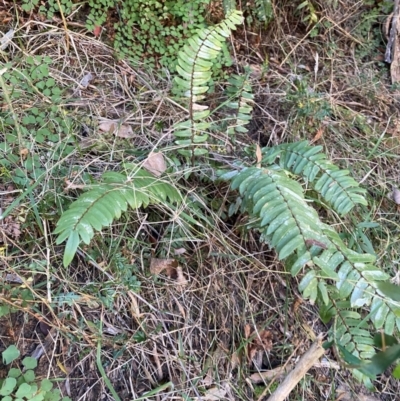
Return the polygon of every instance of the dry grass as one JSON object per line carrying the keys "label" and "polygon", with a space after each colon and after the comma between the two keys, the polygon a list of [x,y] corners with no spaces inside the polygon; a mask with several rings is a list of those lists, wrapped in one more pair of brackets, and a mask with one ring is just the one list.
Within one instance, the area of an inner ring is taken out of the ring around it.
{"label": "dry grass", "polygon": [[[60,109],[74,121],[74,142],[81,145],[89,139],[94,148],[77,147],[74,153],[47,163],[45,177],[30,197],[23,197],[11,215],[22,234],[17,235],[3,226],[4,242],[10,246],[0,265],[4,282],[0,302],[11,307],[14,312],[0,318],[0,351],[15,343],[23,356],[42,351],[38,371],[38,376],[62,379],[57,383],[62,392],[77,401],[114,399],[102,373],[101,366],[121,400],[147,399],[168,400],[196,399],[211,400],[217,395],[226,400],[257,400],[263,392],[266,398],[279,381],[254,383],[251,374],[292,363],[307,349],[315,336],[327,329],[320,323],[316,308],[300,301],[296,280],[287,275],[272,253],[251,234],[243,235],[244,221],[234,219],[224,224],[219,217],[222,205],[211,211],[203,199],[224,198],[226,190],[212,185],[193,195],[179,210],[156,208],[129,213],[98,237],[91,248],[83,249],[68,270],[62,267],[62,249],[51,234],[56,221],[53,216],[35,217],[36,207],[41,207],[50,190],[57,199],[63,178],[80,185],[87,172],[95,176],[104,171],[118,168],[122,160],[140,160],[152,150],[163,148],[174,154],[170,127],[185,115],[170,96],[171,81],[141,66],[131,67],[128,62],[115,60],[112,50],[75,24],[67,33],[61,21],[25,20],[20,16],[17,38],[23,46],[12,45],[4,57],[21,60],[18,66],[24,66],[26,56],[38,54],[51,56],[51,75],[65,91]],[[320,4],[318,10],[319,22],[330,22],[313,38],[290,1],[275,10],[275,19],[267,29],[243,28],[233,40],[237,65],[248,63],[255,69],[254,86],[257,101],[250,136],[264,145],[304,138],[323,144],[332,159],[349,168],[368,187],[371,209],[360,210],[354,221],[340,221],[337,216],[326,216],[361,247],[367,246],[357,230],[371,234],[382,266],[397,272],[399,223],[398,212],[386,196],[392,185],[398,185],[399,131],[398,93],[390,89],[388,70],[372,56],[359,60],[356,49],[364,39],[357,35],[357,25],[366,9],[358,0],[337,6]],[[366,394],[351,378],[350,374],[333,363],[335,356],[328,353],[325,364],[315,367],[293,393],[293,400],[320,400],[349,399],[351,393]],[[121,143],[96,132],[97,121],[108,118],[132,125],[135,136]],[[186,282],[171,274],[150,275],[149,267],[153,257],[178,259]],[[395,400],[399,385],[383,374],[378,384],[382,400]],[[19,194],[6,178],[0,187],[3,212]],[[47,101],[39,92],[35,98],[12,104],[16,113],[21,117],[35,104],[42,104]],[[189,226],[181,212],[195,217],[198,213],[208,217],[195,228]],[[129,288],[128,268],[140,283],[140,291]],[[89,71],[95,78],[86,89],[80,88],[79,83]],[[357,223],[375,221],[382,225],[378,228],[358,228]],[[59,165],[70,166],[62,179],[56,172]],[[176,257],[173,251],[182,247],[187,251]],[[12,282],[7,274],[14,274],[21,282]],[[73,198],[77,193],[71,191],[61,196]],[[314,71],[317,53],[319,70]],[[47,150],[38,146],[37,151],[42,154]],[[7,374],[3,365],[0,375]]]}

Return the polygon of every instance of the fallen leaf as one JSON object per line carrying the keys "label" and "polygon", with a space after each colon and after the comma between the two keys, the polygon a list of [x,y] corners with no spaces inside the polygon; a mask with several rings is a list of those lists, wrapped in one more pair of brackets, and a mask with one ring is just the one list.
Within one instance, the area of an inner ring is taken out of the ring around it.
{"label": "fallen leaf", "polygon": [[24,160],[26,159],[29,154],[29,150],[26,148],[22,148],[24,149],[21,149],[19,153],[20,153],[20,155],[23,159]]}
{"label": "fallen leaf", "polygon": [[319,128],[316,133],[314,137],[311,141],[310,143],[312,144],[319,140],[323,135],[325,127],[323,126]]}
{"label": "fallen leaf", "polygon": [[273,336],[271,332],[267,330],[260,330],[262,331],[255,330],[249,335],[250,326],[246,324],[245,329],[245,339],[251,339],[250,343],[247,344],[247,353],[248,363],[254,362],[262,357],[262,353],[271,351],[272,347],[272,342]]}
{"label": "fallen leaf", "polygon": [[159,152],[151,152],[143,164],[143,168],[144,168],[155,176],[158,177],[167,169],[167,167],[163,154]]}
{"label": "fallen leaf", "polygon": [[[166,275],[170,277],[171,278],[176,278],[177,276],[177,272],[178,262],[174,259],[164,259],[152,258],[150,264],[150,273],[156,275],[157,275],[166,270]],[[171,277],[174,275],[176,277]]]}
{"label": "fallen leaf", "polygon": [[114,134],[116,137],[125,138],[130,138],[134,137],[134,134],[132,129],[131,126],[124,124],[118,124],[118,122],[110,120],[106,120],[106,121],[101,122],[98,127],[100,131]]}
{"label": "fallen leaf", "polygon": [[178,265],[177,270],[176,268],[177,274],[177,283],[178,289],[182,289],[184,287],[188,284],[188,282],[183,273],[183,271],[182,267]]}
{"label": "fallen leaf", "polygon": [[181,289],[186,286],[188,282],[183,273],[183,269],[182,268],[175,259],[162,259],[152,258],[150,264],[150,273],[157,275],[164,271],[165,271],[166,276],[177,281],[177,289]]}
{"label": "fallen leaf", "polygon": [[185,253],[186,253],[186,249],[184,248],[179,248],[174,250],[174,255],[181,255]]}
{"label": "fallen leaf", "polygon": [[64,191],[66,192],[70,190],[81,189],[83,189],[87,187],[87,185],[85,184],[75,184],[69,180],[67,179],[65,179],[65,186]]}
{"label": "fallen leaf", "polygon": [[259,372],[252,374],[249,378],[251,382],[255,384],[263,382],[267,380],[268,381],[275,379],[274,380],[278,379],[285,374],[291,369],[291,368],[290,364],[289,366],[280,366],[271,370],[268,370],[263,372]]}
{"label": "fallen leaf", "polygon": [[4,33],[1,39],[0,37],[0,50],[4,50],[8,47],[9,43],[12,41],[15,32],[14,29],[10,29],[5,35]]}
{"label": "fallen leaf", "polygon": [[68,375],[69,373],[67,369],[61,362],[59,359],[56,359],[56,361],[57,365],[64,374]]}

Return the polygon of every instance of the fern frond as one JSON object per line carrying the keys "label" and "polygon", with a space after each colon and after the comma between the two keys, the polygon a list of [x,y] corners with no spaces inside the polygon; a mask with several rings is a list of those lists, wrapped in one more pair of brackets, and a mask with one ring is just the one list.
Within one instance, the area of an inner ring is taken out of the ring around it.
{"label": "fern frond", "polygon": [[364,197],[365,192],[353,178],[349,176],[349,171],[340,169],[326,158],[325,154],[321,153],[322,146],[310,146],[307,141],[295,142],[297,143],[282,144],[266,150],[263,156],[263,163],[268,165],[274,163],[279,158],[278,162],[281,167],[290,171],[297,175],[303,176],[324,199],[336,211],[341,215],[347,214],[356,204],[361,204],[366,205],[367,203]]}
{"label": "fern frond", "polygon": [[[378,330],[384,329],[385,333],[392,334],[396,326],[400,329],[400,303],[383,296],[379,289],[379,282],[385,282],[391,277],[375,266],[375,255],[360,254],[349,249],[333,229],[321,222],[316,212],[305,200],[303,188],[276,165],[272,165],[270,169],[254,167],[228,173],[221,178],[232,181],[231,189],[238,189],[242,198],[241,210],[249,213],[252,221],[250,226],[259,230],[262,235],[262,239],[277,251],[279,259],[284,259],[293,276],[297,275],[305,266],[307,270],[299,284],[299,289],[303,297],[320,304],[322,319],[326,322],[334,318],[335,324],[332,328],[330,336],[338,347],[342,347],[348,354],[356,358],[369,359],[374,355],[373,339],[370,333],[370,323]],[[355,376],[365,381],[369,379],[360,371],[355,371]],[[364,320],[360,307],[369,311]],[[286,162],[288,166],[293,166],[292,162]],[[274,153],[273,160],[277,157]]]}
{"label": "fern frond", "polygon": [[226,89],[226,93],[229,99],[227,106],[234,111],[234,116],[228,127],[227,131],[228,135],[233,135],[235,132],[240,133],[245,133],[249,130],[245,126],[250,122],[252,109],[253,108],[254,98],[251,85],[249,81],[250,70],[247,68],[245,74],[241,76],[235,75],[228,79],[229,84]]}
{"label": "fern frond", "polygon": [[222,50],[223,43],[237,25],[241,23],[243,19],[241,11],[234,10],[219,24],[211,28],[205,28],[193,37],[189,38],[188,42],[178,54],[177,72],[179,75],[174,80],[176,88],[184,92],[184,97],[188,98],[188,103],[187,107],[189,115],[189,119],[176,125],[174,134],[177,138],[176,143],[181,147],[190,147],[190,150],[180,149],[179,152],[184,155],[192,157],[208,153],[204,145],[209,137],[207,131],[210,127],[210,123],[206,121],[209,114],[208,107],[197,103],[204,98],[204,94],[209,89],[208,84],[211,79],[211,70],[214,60]]}
{"label": "fern frond", "polygon": [[308,250],[307,242],[312,240],[329,243],[328,239],[323,232],[324,225],[320,221],[318,215],[314,209],[309,206],[304,198],[303,189],[297,182],[289,178],[282,170],[262,169],[254,167],[244,169],[236,174],[232,180],[231,189],[238,189],[243,198],[242,209],[248,211],[252,217],[257,218],[257,226],[263,236],[264,240],[277,250],[279,259],[284,259],[296,252],[297,256],[306,263],[312,258]]}
{"label": "fern frond", "polygon": [[99,184],[93,186],[70,205],[69,209],[63,213],[57,224],[54,234],[59,234],[55,243],[60,244],[67,240],[63,261],[65,267],[69,265],[73,258],[80,243],[90,244],[95,232],[109,225],[116,219],[120,218],[122,213],[126,211],[128,206],[134,209],[168,201],[178,203],[181,199],[179,192],[171,184],[163,182],[144,170],[136,168],[132,174],[126,175],[115,172],[105,172]]}

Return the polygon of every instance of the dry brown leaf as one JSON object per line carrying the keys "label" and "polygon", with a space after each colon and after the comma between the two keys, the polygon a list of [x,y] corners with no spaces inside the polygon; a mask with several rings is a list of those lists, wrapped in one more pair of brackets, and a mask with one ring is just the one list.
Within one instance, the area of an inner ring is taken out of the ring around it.
{"label": "dry brown leaf", "polygon": [[250,326],[246,324],[245,329],[245,339],[252,338],[251,342],[247,346],[247,353],[248,363],[254,362],[262,357],[262,353],[271,351],[272,347],[272,342],[273,336],[271,332],[267,330],[254,331],[249,335]]}
{"label": "dry brown leaf", "polygon": [[257,167],[259,168],[261,167],[262,157],[262,153],[261,148],[258,143],[256,146],[256,151]]}
{"label": "dry brown leaf", "polygon": [[249,378],[251,382],[255,384],[263,382],[267,380],[268,381],[275,379],[274,380],[278,379],[285,374],[291,369],[291,366],[280,366],[278,367],[268,371],[253,373]]}
{"label": "dry brown leaf", "polygon": [[182,268],[175,259],[161,259],[153,258],[150,263],[150,272],[157,275],[164,271],[167,276],[171,279],[175,279],[177,283],[176,287],[179,291],[188,284],[188,282],[183,273],[183,269]]}
{"label": "dry brown leaf", "polygon": [[319,140],[323,135],[325,127],[323,126],[321,126],[317,131],[313,139],[312,139],[310,143],[312,144]]}
{"label": "dry brown leaf", "polygon": [[167,167],[163,154],[159,152],[151,152],[143,164],[143,168],[144,168],[155,176],[158,177],[167,169]]}
{"label": "dry brown leaf", "polygon": [[23,160],[25,160],[29,154],[29,150],[26,148],[22,148],[24,149],[21,149],[19,153]]}
{"label": "dry brown leaf", "polygon": [[250,336],[251,330],[251,326],[248,324],[246,324],[244,328],[244,335],[245,339],[248,339]]}
{"label": "dry brown leaf", "polygon": [[100,123],[98,129],[103,132],[110,133],[114,134],[116,137],[123,138],[130,138],[134,137],[134,134],[132,129],[130,125],[123,124],[119,124],[118,122],[111,120],[107,120]]}
{"label": "dry brown leaf", "polygon": [[64,191],[66,192],[70,190],[81,189],[83,189],[87,187],[87,185],[83,184],[75,184],[69,180],[67,179],[65,179],[65,186]]}
{"label": "dry brown leaf", "polygon": [[16,219],[15,221],[15,217],[8,215],[2,222],[2,224],[0,228],[0,240],[1,240],[6,243],[6,238],[4,237],[9,236],[15,239],[18,239],[21,234],[20,225],[20,224]]}
{"label": "dry brown leaf", "polygon": [[177,274],[177,285],[180,290],[188,284],[188,282],[183,273],[183,270],[181,266],[178,266],[176,270]]}
{"label": "dry brown leaf", "polygon": [[166,270],[166,275],[170,277],[171,278],[175,278],[177,277],[177,273],[178,263],[175,259],[164,259],[152,258],[150,264],[150,270],[151,274],[157,275]]}

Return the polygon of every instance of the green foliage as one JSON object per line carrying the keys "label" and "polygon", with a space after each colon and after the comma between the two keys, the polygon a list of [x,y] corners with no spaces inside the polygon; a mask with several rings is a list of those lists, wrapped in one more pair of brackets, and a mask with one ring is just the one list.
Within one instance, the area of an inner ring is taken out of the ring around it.
{"label": "green foliage", "polygon": [[[356,48],[355,54],[358,60],[364,61],[376,60],[377,54],[381,53],[380,49],[387,40],[383,37],[382,26],[386,17],[393,11],[393,1],[389,0],[385,0],[381,2],[365,2],[367,6],[371,6],[369,10],[363,12],[361,16],[357,15],[358,23],[352,34],[360,41]],[[368,37],[368,41],[364,39]]]}
{"label": "green foliage", "polygon": [[349,176],[349,170],[342,170],[326,159],[326,157],[321,151],[323,146],[309,146],[305,140],[294,144],[283,144],[264,151],[263,162],[269,165],[277,161],[280,167],[297,175],[301,175],[306,182],[312,185],[315,190],[320,193],[324,201],[328,202],[337,213],[344,215],[348,213],[357,203],[367,205],[366,201],[363,195],[366,191],[358,186],[357,182]]}
{"label": "green foliage", "polygon": [[156,0],[128,0],[116,3],[110,0],[99,1],[91,0],[89,4],[90,8],[87,24],[88,30],[93,30],[95,26],[102,26],[106,20],[108,10],[116,8],[119,18],[114,27],[115,31],[114,47],[121,58],[129,58],[138,63],[144,63],[152,67],[157,66],[166,67],[173,70],[176,60],[176,53],[182,46],[185,39],[191,36],[199,29],[205,27],[205,21],[204,16],[205,10],[204,6],[209,3],[209,0],[197,0],[188,2],[184,0],[171,0],[163,2]]}
{"label": "green foliage", "polygon": [[[22,360],[23,370],[16,368],[10,368],[6,378],[0,379],[0,394],[2,401],[22,400],[39,401],[71,401],[69,397],[61,397],[61,392],[57,389],[53,389],[53,384],[49,379],[37,380],[35,376],[34,370],[37,366],[37,360],[31,357],[27,357]],[[14,345],[10,345],[6,350],[2,352],[3,362],[5,365],[9,365],[18,358],[20,354],[18,349]]]}
{"label": "green foliage", "polygon": [[[358,253],[348,248],[335,231],[321,221],[316,211],[306,198],[304,188],[290,176],[293,174],[299,176],[317,193],[327,202],[327,206],[343,216],[359,203],[365,205],[364,192],[350,176],[348,171],[339,169],[327,160],[320,147],[313,147],[304,142],[280,145],[263,151],[262,167],[249,167],[227,173],[221,178],[231,180],[231,189],[238,189],[242,199],[241,210],[250,214],[250,227],[259,229],[262,239],[277,251],[279,259],[284,260],[293,277],[306,269],[298,287],[304,297],[319,304],[322,321],[328,323],[333,317],[334,323],[329,333],[330,337],[339,348],[344,356],[350,355],[354,358],[368,359],[374,356],[374,342],[371,336],[369,321],[377,329],[384,329],[386,334],[392,334],[396,326],[400,329],[400,304],[383,293],[394,293],[394,289],[381,286],[390,276],[375,266],[375,255]],[[357,376],[368,382],[363,369],[354,371]],[[365,317],[358,309],[363,307],[370,311]]]}
{"label": "green foliage", "polygon": [[248,25],[253,26],[258,26],[267,27],[268,23],[272,21],[274,17],[274,13],[272,4],[272,0],[255,0],[242,3],[243,12],[246,16],[246,21]]}
{"label": "green foliage", "polygon": [[[58,4],[57,0],[46,0],[46,5],[42,4],[40,5],[39,10],[42,13],[46,15],[49,19],[53,18],[54,14],[60,12],[60,8],[59,5],[60,3],[62,14],[67,15],[71,13],[73,8],[73,4],[72,0],[59,0],[59,4]],[[24,11],[29,12],[31,11],[40,4],[39,0],[22,0],[22,4],[21,6]]]}
{"label": "green foliage", "polygon": [[125,168],[130,169],[129,173],[107,172],[103,174],[99,183],[88,188],[89,190],[79,197],[62,216],[58,222],[55,233],[59,235],[57,239],[58,245],[67,239],[64,255],[64,266],[68,266],[72,260],[81,241],[88,245],[94,235],[94,230],[101,231],[103,227],[110,225],[114,219],[120,218],[122,213],[126,211],[129,206],[134,209],[153,204],[169,202],[179,202],[181,198],[179,193],[172,185],[157,178],[134,165],[129,165]]}
{"label": "green foliage", "polygon": [[3,88],[1,96],[4,102],[12,104],[20,102],[21,97],[26,102],[30,102],[33,106],[27,109],[14,109],[11,105],[0,112],[0,125],[3,135],[0,141],[0,164],[3,169],[3,174],[8,176],[18,185],[25,186],[32,180],[36,180],[46,172],[45,164],[54,161],[66,156],[75,150],[71,133],[72,122],[62,111],[59,106],[62,90],[50,75],[50,66],[52,61],[49,57],[29,56],[23,62],[16,60],[5,65],[6,70],[1,77]]}
{"label": "green foliage", "polygon": [[[179,76],[175,78],[175,83],[178,90],[182,91],[184,96],[188,99],[187,108],[189,115],[188,120],[177,124],[175,127],[174,135],[179,139],[175,142],[180,146],[179,152],[187,157],[191,157],[193,162],[195,156],[204,155],[208,153],[206,148],[207,140],[209,136],[207,132],[211,125],[206,119],[209,115],[209,111],[207,106],[196,103],[204,98],[204,94],[209,89],[208,85],[211,79],[211,69],[213,62],[221,51],[223,42],[230,34],[232,29],[236,29],[236,26],[242,22],[242,17],[241,13],[237,11],[233,11],[219,24],[211,28],[205,28],[196,35],[188,40],[188,42],[178,54],[178,58],[177,71]],[[244,112],[243,105],[239,112]],[[181,149],[188,146],[190,149]]]}
{"label": "green foliage", "polygon": [[228,85],[226,89],[226,95],[228,99],[227,107],[233,110],[234,116],[229,122],[227,130],[228,135],[232,136],[236,133],[245,133],[249,130],[244,126],[250,122],[252,109],[254,101],[251,85],[249,79],[250,73],[250,69],[246,69],[245,74],[241,75],[232,75],[228,80]]}

